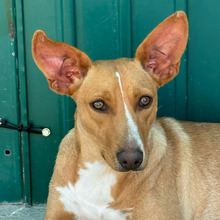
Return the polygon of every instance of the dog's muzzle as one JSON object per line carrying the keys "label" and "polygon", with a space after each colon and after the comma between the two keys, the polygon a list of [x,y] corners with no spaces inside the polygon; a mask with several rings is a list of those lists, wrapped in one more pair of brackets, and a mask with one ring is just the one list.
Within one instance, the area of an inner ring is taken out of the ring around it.
{"label": "dog's muzzle", "polygon": [[143,161],[143,152],[138,149],[125,149],[127,150],[122,150],[117,153],[117,159],[122,169],[120,170],[123,171],[131,171],[129,170],[137,171],[138,169],[141,165]]}

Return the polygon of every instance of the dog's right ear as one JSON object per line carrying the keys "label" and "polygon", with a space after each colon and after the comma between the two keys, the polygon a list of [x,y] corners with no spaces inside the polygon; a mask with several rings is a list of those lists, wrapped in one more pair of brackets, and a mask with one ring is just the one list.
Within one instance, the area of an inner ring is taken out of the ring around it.
{"label": "dog's right ear", "polygon": [[50,88],[57,93],[72,96],[74,92],[75,92],[82,82],[86,74],[92,63],[89,57],[84,53],[76,48],[64,43],[60,42],[53,41],[47,37],[47,35],[43,31],[39,30],[34,33],[32,44],[32,52],[34,60],[38,67],[45,75],[48,81]]}

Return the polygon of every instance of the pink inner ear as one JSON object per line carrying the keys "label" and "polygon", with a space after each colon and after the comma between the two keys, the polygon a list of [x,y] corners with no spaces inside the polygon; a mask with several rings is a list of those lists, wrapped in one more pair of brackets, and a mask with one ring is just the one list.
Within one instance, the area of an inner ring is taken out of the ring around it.
{"label": "pink inner ear", "polygon": [[52,88],[57,91],[59,92],[63,92],[67,91],[72,83],[74,83],[75,79],[80,79],[82,76],[78,66],[78,63],[73,61],[72,59],[65,56],[60,57],[52,56],[48,56],[44,54],[41,55],[42,61],[42,65],[43,65],[49,81]]}
{"label": "pink inner ear", "polygon": [[183,37],[184,32],[182,32],[177,28],[168,26],[166,29],[162,29],[155,33],[150,40],[149,45],[146,49],[146,53],[148,54],[148,61],[145,65],[146,72],[152,70],[154,74],[160,77],[162,79],[171,76],[176,73],[175,69],[180,58],[180,57],[179,53],[182,52],[182,44],[181,40]]}
{"label": "pink inner ear", "polygon": [[152,49],[148,51],[149,55],[149,57],[148,61],[145,66],[145,70],[149,72],[151,70],[152,70],[154,74],[158,75],[159,77],[163,78],[163,75],[169,74],[173,74],[171,73],[169,73],[169,66],[173,65],[172,64],[173,59],[172,54],[166,54],[158,49]]}
{"label": "pink inner ear", "polygon": [[44,57],[43,60],[45,72],[47,73],[50,78],[56,78],[57,76],[58,73],[58,76],[63,63],[63,59],[59,57]]}

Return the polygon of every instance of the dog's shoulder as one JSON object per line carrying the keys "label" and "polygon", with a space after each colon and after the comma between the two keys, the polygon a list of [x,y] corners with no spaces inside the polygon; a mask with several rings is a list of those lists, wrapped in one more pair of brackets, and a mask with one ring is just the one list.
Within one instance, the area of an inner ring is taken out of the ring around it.
{"label": "dog's shoulder", "polygon": [[[219,200],[217,199],[220,195],[219,182],[219,177],[220,173],[219,169],[220,165],[220,123],[200,123],[179,121],[172,118],[161,118],[157,120],[157,125],[165,136],[163,139],[167,141],[166,156],[166,161],[173,161],[175,172],[177,176],[178,193],[182,196],[180,197],[182,205],[187,212],[193,212],[190,207],[197,207],[199,203],[201,208],[206,204],[212,204],[212,207],[207,208],[210,216],[219,216]],[[200,213],[199,208],[196,212]]]}
{"label": "dog's shoulder", "polygon": [[167,146],[172,149],[176,153],[184,155],[184,159],[189,157],[195,162],[193,163],[202,164],[206,167],[214,163],[220,165],[220,159],[219,161],[220,153],[220,123],[203,123],[179,121],[172,118],[161,118],[156,121],[158,122],[163,130],[163,133],[167,142]]}
{"label": "dog's shoulder", "polygon": [[[209,175],[212,173],[212,179],[219,179],[220,153],[220,123],[208,123],[190,122],[180,121],[170,118],[162,118],[158,120],[163,129],[166,136],[167,144],[168,148],[175,154],[179,161],[185,161],[184,167],[187,163],[192,171],[192,168],[196,170],[197,174],[202,170],[202,173]],[[175,162],[178,163],[178,161]]]}
{"label": "dog's shoulder", "polygon": [[195,145],[197,143],[209,144],[209,146],[214,145],[219,148],[220,148],[220,123],[205,123],[197,122],[183,121],[179,121],[173,118],[163,117],[165,118],[160,118],[156,121],[163,127],[163,129],[167,137],[173,137],[170,139],[184,139],[188,141],[191,145]]}

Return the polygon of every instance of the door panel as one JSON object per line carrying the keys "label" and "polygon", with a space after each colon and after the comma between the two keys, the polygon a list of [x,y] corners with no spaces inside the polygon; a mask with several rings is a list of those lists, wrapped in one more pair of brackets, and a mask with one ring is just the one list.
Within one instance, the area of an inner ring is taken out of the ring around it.
{"label": "door panel", "polygon": [[196,121],[203,121],[220,122],[220,69],[219,65],[220,57],[220,44],[219,40],[220,36],[220,2],[217,0],[212,1],[212,5],[206,1],[202,0],[198,4],[194,1],[189,1],[190,36],[188,46],[189,50],[188,55],[188,103],[189,103],[188,108],[189,120]]}
{"label": "door panel", "polygon": [[87,0],[83,1],[79,0],[76,0],[75,8],[76,24],[76,46],[87,54],[92,60],[107,59],[114,59],[118,57],[119,46],[118,17],[118,4],[117,0],[109,1],[93,1]]}
{"label": "door panel", "polygon": [[[19,117],[18,88],[17,74],[16,63],[17,52],[16,47],[16,40],[14,36],[14,32],[15,22],[13,13],[13,1],[0,1],[0,15],[1,13],[0,25],[0,71],[0,118],[6,119],[18,125],[19,121]],[[0,202],[21,202],[23,198],[22,197],[22,187],[21,164],[20,143],[20,139],[18,131],[0,128]]]}

